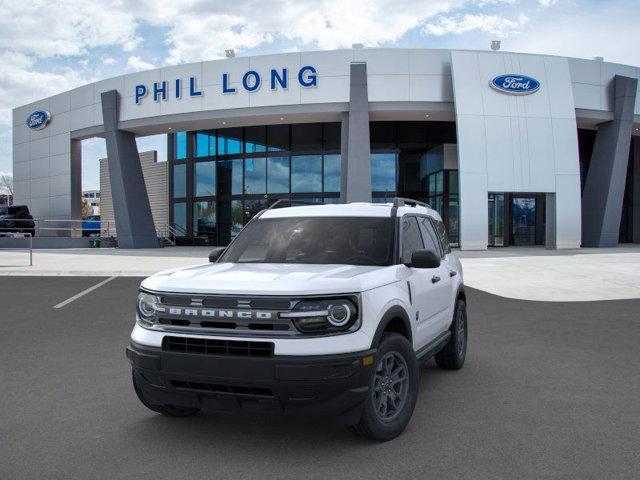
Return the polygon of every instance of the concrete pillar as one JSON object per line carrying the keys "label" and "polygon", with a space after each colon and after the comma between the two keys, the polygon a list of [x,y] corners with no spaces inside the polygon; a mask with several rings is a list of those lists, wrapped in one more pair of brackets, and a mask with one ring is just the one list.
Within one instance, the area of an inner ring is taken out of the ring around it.
{"label": "concrete pillar", "polygon": [[545,248],[549,249],[553,249],[557,248],[556,241],[556,197],[555,193],[547,193],[545,196],[545,212],[546,216],[545,233]]}
{"label": "concrete pillar", "polygon": [[623,197],[624,193],[630,144],[633,125],[637,79],[616,75],[614,79],[614,119],[599,126],[582,197],[582,247],[616,247],[618,243]]}
{"label": "concrete pillar", "polygon": [[101,94],[103,116],[113,207],[119,248],[152,248],[160,246],[156,233],[146,189],[134,134],[129,132],[118,129],[118,118],[119,98],[117,90],[111,90]]}
{"label": "concrete pillar", "polygon": [[632,181],[633,189],[632,209],[633,241],[635,243],[640,243],[640,137],[635,137],[633,143],[633,183]]}
{"label": "concrete pillar", "polygon": [[346,203],[351,202],[370,202],[372,198],[371,189],[369,112],[366,63],[352,63],[350,71],[350,94],[349,111],[342,115],[341,144],[341,201]]}

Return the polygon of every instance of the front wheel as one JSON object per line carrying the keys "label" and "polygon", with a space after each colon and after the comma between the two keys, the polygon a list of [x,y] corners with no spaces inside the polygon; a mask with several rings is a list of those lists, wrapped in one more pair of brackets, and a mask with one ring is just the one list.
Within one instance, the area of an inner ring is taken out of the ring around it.
{"label": "front wheel", "polygon": [[168,416],[175,417],[184,417],[193,415],[199,412],[200,408],[191,408],[172,405],[158,405],[150,403],[146,398],[138,382],[135,372],[132,372],[132,379],[135,391],[142,404],[152,411]]}
{"label": "front wheel", "polygon": [[464,364],[466,356],[467,344],[467,321],[466,304],[463,300],[459,299],[456,304],[456,308],[453,320],[450,329],[451,335],[448,342],[442,350],[435,355],[435,359],[436,363],[440,368],[452,370],[460,369]]}
{"label": "front wheel", "polygon": [[365,402],[361,420],[352,428],[358,433],[368,439],[378,441],[388,441],[398,436],[403,432],[410,420],[417,400],[419,385],[418,379],[419,373],[418,364],[411,343],[403,336],[396,334],[384,334],[378,351],[376,367],[370,380],[369,394]]}

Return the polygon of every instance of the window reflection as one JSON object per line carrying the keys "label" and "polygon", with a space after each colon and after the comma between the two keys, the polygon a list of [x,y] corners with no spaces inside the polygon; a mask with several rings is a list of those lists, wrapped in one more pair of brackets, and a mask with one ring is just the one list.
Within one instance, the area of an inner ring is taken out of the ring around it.
{"label": "window reflection", "polygon": [[187,132],[176,132],[174,139],[174,158],[178,160],[187,158]]}
{"label": "window reflection", "polygon": [[181,236],[186,236],[187,232],[187,228],[186,216],[187,218],[186,202],[176,202],[173,206],[173,223],[180,237]]}
{"label": "window reflection", "polygon": [[290,170],[289,157],[269,157],[267,160],[267,193],[289,193],[289,180]]}
{"label": "window reflection", "polygon": [[218,130],[218,155],[229,155],[242,153],[242,128],[228,128]]}
{"label": "window reflection", "polygon": [[291,156],[291,174],[292,192],[318,192],[322,191],[322,157],[319,155],[306,155],[302,156]]}
{"label": "window reflection", "polygon": [[339,192],[340,190],[341,155],[324,155],[324,192]]}
{"label": "window reflection", "polygon": [[193,228],[194,236],[209,237],[216,237],[216,206],[215,201],[200,201],[194,202],[193,223]]}
{"label": "window reflection", "polygon": [[376,153],[371,155],[371,171],[372,191],[385,192],[395,192],[396,188],[396,153]]}
{"label": "window reflection", "polygon": [[216,153],[216,140],[215,133],[211,131],[207,132],[197,132],[195,136],[195,157],[201,157],[214,156]]}
{"label": "window reflection", "polygon": [[186,197],[186,164],[183,163],[174,165],[173,170],[173,196],[177,198]]}
{"label": "window reflection", "polygon": [[266,158],[245,158],[245,194],[260,194],[266,192]]}
{"label": "window reflection", "polygon": [[214,161],[210,161],[206,162],[198,162],[194,164],[194,196],[214,196],[216,193],[216,177],[215,173],[216,166]]}

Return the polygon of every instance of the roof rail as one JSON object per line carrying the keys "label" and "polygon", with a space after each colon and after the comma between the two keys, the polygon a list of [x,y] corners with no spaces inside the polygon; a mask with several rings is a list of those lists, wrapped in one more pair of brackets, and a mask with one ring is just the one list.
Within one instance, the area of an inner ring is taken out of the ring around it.
{"label": "roof rail", "polygon": [[393,200],[393,207],[408,206],[422,206],[427,208],[432,209],[432,208],[428,203],[402,197],[395,197]]}
{"label": "roof rail", "polygon": [[308,202],[301,200],[278,199],[271,205],[266,210],[274,209],[290,207],[295,206],[307,206],[322,205],[324,202],[317,203],[319,202]]}

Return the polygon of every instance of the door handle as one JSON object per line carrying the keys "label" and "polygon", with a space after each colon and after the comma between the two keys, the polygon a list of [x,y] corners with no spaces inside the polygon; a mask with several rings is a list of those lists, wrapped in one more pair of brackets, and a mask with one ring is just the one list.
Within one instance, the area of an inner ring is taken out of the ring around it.
{"label": "door handle", "polygon": [[431,280],[432,283],[436,283],[440,281],[442,279],[439,276],[435,275],[434,275]]}
{"label": "door handle", "polygon": [[457,274],[457,272],[452,270],[453,271],[449,271],[449,276],[452,277],[456,276]]}

